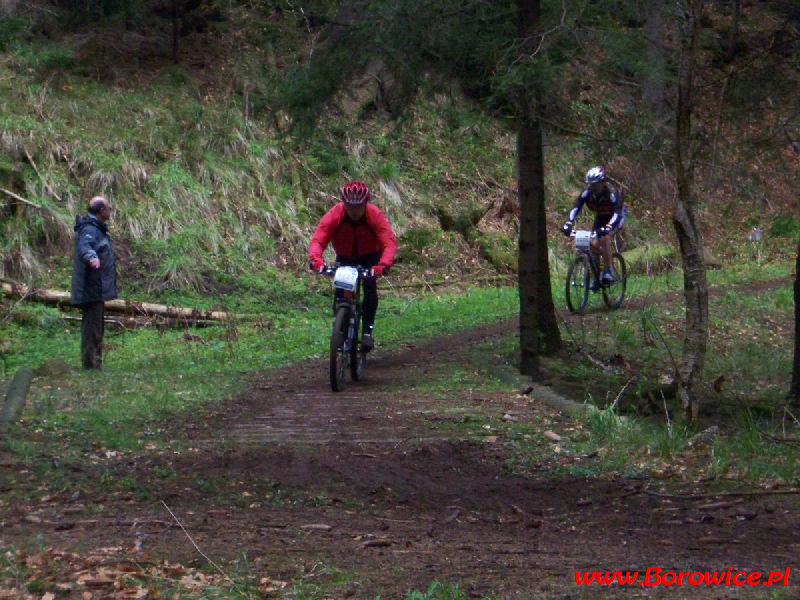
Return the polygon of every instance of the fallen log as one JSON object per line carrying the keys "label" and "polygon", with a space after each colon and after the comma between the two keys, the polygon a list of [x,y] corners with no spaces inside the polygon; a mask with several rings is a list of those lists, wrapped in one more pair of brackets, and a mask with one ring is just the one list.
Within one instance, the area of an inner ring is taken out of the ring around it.
{"label": "fallen log", "polygon": [[[128,315],[143,315],[156,316],[187,321],[231,321],[252,320],[260,318],[256,315],[252,315],[219,311],[180,307],[122,299],[116,299],[105,302],[105,308],[107,312]],[[0,289],[5,293],[11,296],[24,299],[32,299],[49,304],[65,307],[70,307],[70,293],[65,291],[42,288],[33,288],[25,284],[4,279],[0,283]]]}
{"label": "fallen log", "polygon": [[[178,319],[166,317],[154,316],[134,316],[107,314],[104,317],[104,323],[108,326],[124,329],[155,328],[178,328],[195,327],[200,328],[215,325],[220,326],[220,321],[186,319],[184,318]],[[81,316],[64,315],[62,318],[67,321],[78,322],[82,320]]]}
{"label": "fallen log", "polygon": [[670,270],[677,266],[677,251],[672,245],[666,244],[656,244],[654,245],[643,245],[623,252],[623,256],[627,264],[629,274],[649,274],[658,273]]}
{"label": "fallen log", "polygon": [[[677,250],[673,245],[667,244],[640,245],[622,253],[627,265],[629,274],[645,274],[649,275],[671,270],[680,265]],[[704,263],[709,268],[721,268],[722,264],[709,248],[703,248]]]}

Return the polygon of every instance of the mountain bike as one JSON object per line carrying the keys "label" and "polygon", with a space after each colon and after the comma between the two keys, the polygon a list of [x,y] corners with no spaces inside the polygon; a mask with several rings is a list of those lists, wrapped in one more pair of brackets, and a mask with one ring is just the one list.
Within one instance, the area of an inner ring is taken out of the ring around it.
{"label": "mountain bike", "polygon": [[359,330],[361,322],[361,283],[364,278],[371,277],[369,268],[333,265],[323,267],[322,274],[332,277],[334,287],[339,293],[334,296],[333,308],[334,316],[330,342],[330,361],[329,368],[331,389],[335,392],[343,391],[346,373],[349,369],[352,381],[361,380],[366,364],[366,352],[362,351],[359,339]]}
{"label": "mountain bike", "polygon": [[[591,249],[591,239],[597,235],[589,230],[573,230],[570,235],[575,241],[576,256],[570,265],[567,272],[565,293],[567,305],[570,311],[576,314],[582,314],[585,310],[588,303],[589,291],[602,291],[604,300],[609,309],[619,308],[624,300],[627,282],[627,269],[625,261],[622,255],[615,250],[612,254],[610,267],[614,279],[612,283],[602,282],[601,274],[604,267],[601,263],[602,257]],[[597,282],[594,286],[590,286],[590,278],[592,282]]]}

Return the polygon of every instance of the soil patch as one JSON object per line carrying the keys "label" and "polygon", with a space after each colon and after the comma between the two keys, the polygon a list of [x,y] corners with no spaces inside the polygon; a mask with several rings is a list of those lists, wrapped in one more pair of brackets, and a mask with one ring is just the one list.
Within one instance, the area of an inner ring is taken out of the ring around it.
{"label": "soil patch", "polygon": [[[365,379],[338,394],[329,391],[324,360],[250,376],[246,392],[219,411],[176,425],[191,447],[185,452],[96,457],[74,475],[85,480],[84,491],[63,497],[45,490],[36,504],[0,503],[0,546],[25,548],[34,540],[50,550],[51,581],[67,582],[57,597],[112,598],[129,588],[78,585],[78,573],[52,558],[62,552],[104,556],[105,563],[170,564],[208,571],[209,558],[227,569],[247,555],[249,573],[262,581],[265,597],[295,597],[290,580],[325,585],[328,598],[404,598],[411,589],[425,590],[435,580],[457,583],[472,597],[525,598],[643,597],[664,598],[786,598],[800,595],[796,569],[800,546],[800,496],[793,490],[750,489],[731,481],[721,493],[720,484],[554,475],[560,454],[521,469],[502,433],[464,426],[479,414],[548,428],[568,440],[571,420],[541,400],[511,388],[499,391],[433,390],[421,386],[427,372],[463,365],[479,346],[516,330],[515,321],[389,352],[379,349],[370,359]],[[680,585],[668,573],[788,573],[787,585],[694,585],[687,574]],[[612,571],[637,572],[642,583],[648,570],[673,585],[578,586],[575,572]],[[14,468],[25,485],[48,487],[15,458],[5,455],[3,468]],[[129,483],[129,489],[107,489],[94,480],[104,470]],[[594,456],[570,457],[591,473]]]}

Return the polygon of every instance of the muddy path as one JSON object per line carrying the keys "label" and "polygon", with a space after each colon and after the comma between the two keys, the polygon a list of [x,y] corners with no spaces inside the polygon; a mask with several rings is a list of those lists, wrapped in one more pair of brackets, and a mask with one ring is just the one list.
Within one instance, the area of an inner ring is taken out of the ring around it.
{"label": "muddy path", "polygon": [[[228,569],[247,555],[249,575],[265,583],[263,597],[302,597],[291,581],[319,587],[317,598],[403,599],[411,589],[425,590],[435,580],[458,583],[469,597],[528,598],[787,598],[800,596],[800,496],[792,490],[751,489],[729,481],[721,493],[719,482],[694,483],[591,475],[596,456],[562,456],[553,445],[568,445],[574,423],[533,395],[520,394],[517,386],[504,389],[432,389],[424,384],[429,373],[468,368],[481,360],[481,347],[515,331],[516,323],[508,322],[397,350],[380,349],[371,357],[365,379],[337,394],[330,392],[324,361],[312,361],[292,368],[246,375],[243,394],[223,406],[172,426],[188,449],[92,459],[74,477],[85,480],[82,491],[65,497],[45,491],[36,503],[7,502],[0,505],[0,545],[21,547],[38,537],[47,548],[144,564],[178,564],[207,571],[210,560]],[[788,585],[691,585],[688,574],[682,585],[578,586],[575,572],[638,571],[642,582],[648,569],[652,573],[784,573],[789,569]],[[544,441],[547,457],[522,465],[502,427],[488,430],[478,424],[508,419],[559,434],[561,442]],[[120,598],[120,588],[72,585],[57,598]],[[128,489],[102,487],[96,479],[103,469],[128,482]],[[556,475],[555,465],[566,460],[581,464],[585,477]],[[20,479],[36,476],[14,460],[3,465],[18,470]],[[74,582],[77,574],[55,567],[53,578]]]}

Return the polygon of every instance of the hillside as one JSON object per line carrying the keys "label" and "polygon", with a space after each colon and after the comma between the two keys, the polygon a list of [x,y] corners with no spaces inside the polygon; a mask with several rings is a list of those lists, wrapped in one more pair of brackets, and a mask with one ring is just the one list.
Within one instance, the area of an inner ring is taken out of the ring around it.
{"label": "hillside", "polygon": [[[152,20],[152,28],[124,26],[111,18],[101,26],[59,21],[59,6],[41,2],[23,6],[9,4],[0,20],[0,94],[3,98],[0,146],[2,276],[62,288],[68,286],[71,224],[91,194],[107,193],[116,206],[114,223],[125,295],[160,297],[176,293],[217,301],[236,290],[269,295],[276,282],[304,271],[306,240],[318,218],[336,199],[336,190],[347,178],[367,179],[402,239],[398,266],[406,279],[423,273],[460,278],[514,272],[517,218],[513,130],[486,117],[474,100],[419,89],[411,108],[397,115],[372,72],[355,81],[348,95],[338,95],[309,137],[294,137],[276,91],[288,68],[307,59],[321,31],[304,13],[278,3],[230,3],[210,14],[195,14],[177,41],[169,36],[169,20]],[[753,226],[769,231],[768,251],[793,251],[787,237],[797,231],[796,123],[787,119],[791,89],[739,98],[771,66],[766,63],[738,68],[713,62],[714,46],[707,40],[696,121],[707,145],[696,167],[708,245],[731,259]],[[574,121],[546,134],[550,231],[559,225],[580,187],[585,168],[604,162],[625,194],[629,206],[628,239],[634,245],[673,240],[669,218],[675,189],[668,173],[668,140],[646,146],[629,139],[594,144],[593,138],[635,135],[629,124],[636,98],[599,57],[595,61],[579,58],[559,95],[580,107]],[[770,3],[753,3],[743,6],[741,41],[755,54],[776,28]],[[705,33],[709,39],[724,29],[728,15],[709,15]],[[606,80],[609,102],[581,80]],[[740,104],[723,107],[717,99],[721,87]],[[550,242],[555,263],[567,250],[559,240]]]}

